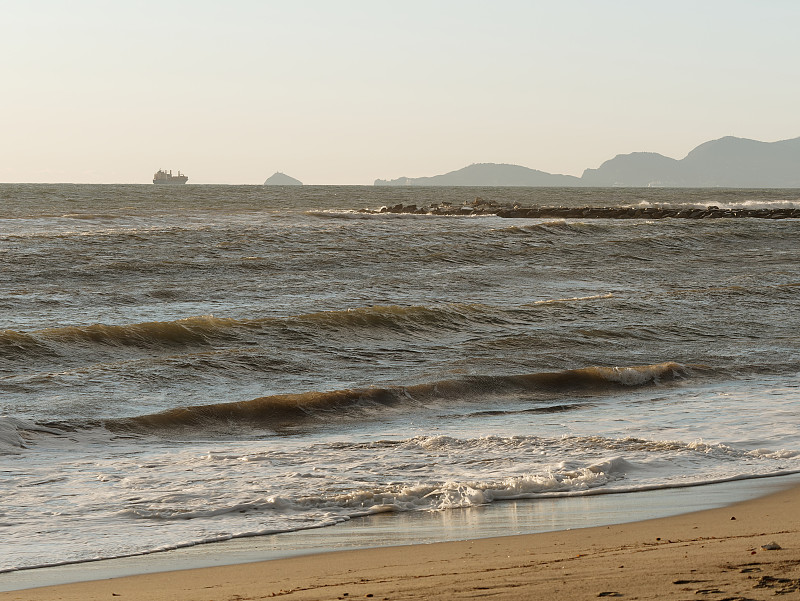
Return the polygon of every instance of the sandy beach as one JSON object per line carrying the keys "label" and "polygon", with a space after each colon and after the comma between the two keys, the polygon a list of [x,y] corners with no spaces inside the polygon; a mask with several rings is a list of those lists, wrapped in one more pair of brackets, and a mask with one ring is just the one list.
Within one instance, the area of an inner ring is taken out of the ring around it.
{"label": "sandy beach", "polygon": [[487,597],[499,599],[538,599],[558,594],[561,599],[616,597],[631,599],[765,599],[788,593],[800,597],[800,486],[764,497],[722,508],[626,524],[537,534],[329,553],[254,563],[143,575],[0,593],[0,601],[89,600],[103,599],[240,601],[279,597],[302,600],[360,598],[397,599],[462,599]]}

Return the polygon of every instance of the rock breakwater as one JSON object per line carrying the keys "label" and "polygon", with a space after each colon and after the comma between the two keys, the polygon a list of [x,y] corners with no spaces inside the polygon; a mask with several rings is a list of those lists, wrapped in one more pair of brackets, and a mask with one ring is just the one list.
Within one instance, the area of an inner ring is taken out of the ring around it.
{"label": "rock breakwater", "polygon": [[586,218],[645,219],[679,218],[690,219],[725,218],[751,218],[774,219],[800,218],[800,209],[723,209],[713,206],[704,209],[700,208],[658,208],[654,207],[640,208],[600,208],[596,207],[578,208],[519,208],[503,209],[497,212],[498,216],[509,218],[565,218],[569,217]]}
{"label": "rock breakwater", "polygon": [[363,209],[362,212],[379,214],[384,213],[430,215],[461,215],[465,216],[486,215],[494,215],[505,218],[547,218],[620,219],[656,219],[671,218],[694,219],[743,218],[777,219],[800,218],[800,208],[768,208],[757,209],[735,208],[720,208],[716,206],[686,208],[664,207],[524,207],[520,205],[503,205],[478,198],[472,203],[455,206],[445,203],[421,207],[414,204],[408,205],[399,204],[391,207],[383,207],[378,210]]}

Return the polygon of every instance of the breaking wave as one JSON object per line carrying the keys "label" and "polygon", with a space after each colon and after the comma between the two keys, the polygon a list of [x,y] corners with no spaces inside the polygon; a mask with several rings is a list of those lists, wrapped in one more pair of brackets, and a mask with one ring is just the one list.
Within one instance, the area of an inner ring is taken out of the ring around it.
{"label": "breaking wave", "polygon": [[800,208],[800,198],[791,200],[784,199],[764,200],[751,199],[742,201],[737,199],[723,200],[716,198],[702,202],[678,202],[672,201],[668,203],[662,203],[647,201],[641,201],[635,206],[642,207],[659,207],[667,205],[671,207],[682,208],[692,208],[705,209],[710,204],[718,207],[722,209],[752,209],[756,210],[761,209],[769,210],[776,209],[796,209]]}
{"label": "breaking wave", "polygon": [[[403,440],[385,440],[368,443],[339,443],[334,445],[338,451],[395,452],[419,452],[446,455],[453,453],[469,457],[485,456],[493,451],[504,453],[509,446],[520,452],[532,452],[539,448],[590,449],[599,454],[598,459],[573,465],[562,463],[548,469],[526,472],[506,477],[431,481],[356,488],[339,491],[330,490],[309,494],[261,497],[232,505],[202,508],[179,504],[126,509],[120,514],[129,518],[149,520],[185,520],[234,513],[294,512],[323,511],[325,515],[338,521],[379,513],[424,510],[435,511],[489,504],[497,501],[555,497],[580,496],[699,486],[712,483],[792,474],[799,470],[784,467],[767,473],[742,473],[725,477],[678,480],[647,484],[628,479],[632,473],[649,471],[647,465],[640,462],[642,457],[651,454],[660,458],[698,455],[725,462],[737,459],[770,460],[797,457],[798,451],[748,451],[718,444],[672,440],[661,441],[636,438],[616,438],[570,436],[559,439],[548,439],[531,436],[503,437],[493,436],[463,439],[446,436],[422,436]],[[204,460],[223,468],[233,463],[269,461],[271,455],[255,453],[247,455],[210,454]],[[275,530],[248,534],[269,534]]]}
{"label": "breaking wave", "polygon": [[[661,364],[630,367],[593,367],[555,372],[500,376],[474,376],[417,385],[352,389],[266,396],[244,401],[182,407],[147,415],[110,420],[105,424],[111,430],[158,431],[231,424],[281,428],[304,421],[354,416],[360,412],[390,407],[409,406],[435,401],[446,402],[502,394],[506,395],[540,393],[544,398],[570,392],[597,394],[625,387],[647,386],[689,377],[692,370],[673,361]],[[537,410],[553,412],[564,411],[566,407],[562,404],[550,408],[544,407]]]}

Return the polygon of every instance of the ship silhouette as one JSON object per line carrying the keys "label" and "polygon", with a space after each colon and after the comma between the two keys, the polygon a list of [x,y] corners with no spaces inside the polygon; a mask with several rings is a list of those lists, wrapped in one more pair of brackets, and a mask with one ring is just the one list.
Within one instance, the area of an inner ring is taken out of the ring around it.
{"label": "ship silhouette", "polygon": [[177,175],[173,175],[171,169],[169,172],[160,169],[154,174],[153,183],[156,184],[185,184],[188,180],[188,176],[185,175],[178,171]]}

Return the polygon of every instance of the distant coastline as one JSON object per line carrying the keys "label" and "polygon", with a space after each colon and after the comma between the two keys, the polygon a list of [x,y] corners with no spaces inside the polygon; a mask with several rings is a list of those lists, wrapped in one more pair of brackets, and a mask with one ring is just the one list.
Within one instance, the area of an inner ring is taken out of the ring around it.
{"label": "distant coastline", "polygon": [[[741,189],[800,189],[800,137],[770,142],[728,136],[700,144],[681,159],[672,158],[653,152],[635,152],[617,155],[605,161],[596,168],[586,168],[580,176],[546,172],[521,165],[501,163],[475,163],[447,173],[429,176],[373,180],[372,185],[387,187],[472,187],[633,188],[718,188]],[[159,169],[153,176],[152,184],[186,184],[189,178],[179,170],[176,175],[170,170]],[[304,186],[303,182],[277,170],[263,182],[262,186]],[[1,184],[31,184],[54,185],[83,183],[66,181],[40,182],[6,181]],[[204,182],[208,185],[240,185],[235,183],[216,184],[212,182]],[[125,184],[124,182],[94,182],[100,184]],[[335,184],[360,186],[370,184]]]}
{"label": "distant coastline", "polygon": [[485,163],[472,165],[445,174],[418,178],[402,177],[391,180],[375,179],[375,186],[515,186],[538,187],[713,187],[746,188],[800,188],[800,137],[771,143],[729,136],[703,143],[691,151],[685,158],[678,160],[650,152],[637,152],[619,155],[603,163],[596,169],[586,169],[580,177],[549,173],[517,165]]}

